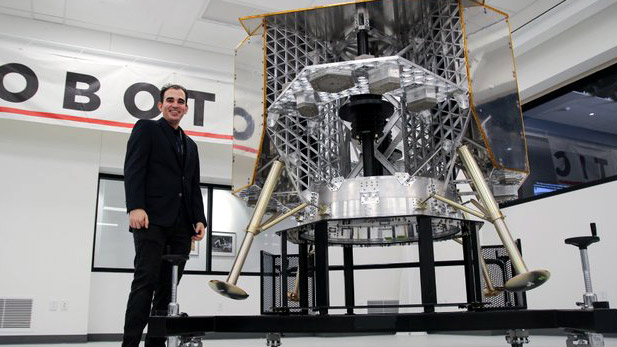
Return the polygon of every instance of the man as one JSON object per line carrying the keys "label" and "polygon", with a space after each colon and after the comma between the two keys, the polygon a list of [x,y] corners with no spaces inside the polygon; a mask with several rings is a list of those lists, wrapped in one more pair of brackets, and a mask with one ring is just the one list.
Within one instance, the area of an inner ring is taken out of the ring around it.
{"label": "man", "polygon": [[[166,85],[161,89],[158,107],[164,116],[159,120],[139,120],[135,125],[128,141],[124,167],[126,199],[130,230],[133,234],[136,254],[134,261],[135,271],[126,310],[123,343],[122,347],[134,347],[138,346],[150,313],[165,314],[171,295],[171,265],[161,259],[165,253],[189,255],[192,240],[199,241],[204,237],[206,223],[202,196],[199,184],[200,179],[198,150],[194,141],[187,137],[179,126],[181,120],[188,110],[186,89],[179,85]],[[146,347],[163,347],[165,339],[146,336]],[[184,266],[180,266],[179,275],[181,276]]]}

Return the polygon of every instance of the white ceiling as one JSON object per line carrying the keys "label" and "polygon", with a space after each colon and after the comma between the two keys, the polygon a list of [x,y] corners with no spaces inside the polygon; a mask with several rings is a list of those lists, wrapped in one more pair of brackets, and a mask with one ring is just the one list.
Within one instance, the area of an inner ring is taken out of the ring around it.
{"label": "white ceiling", "polygon": [[[56,23],[62,25],[133,37],[209,51],[213,50],[230,54],[246,35],[236,18],[244,16],[345,2],[350,0],[134,0],[0,0],[0,14]],[[486,0],[485,4],[509,14],[516,54],[520,54],[546,41],[592,15],[599,12],[617,0]],[[581,123],[581,117],[587,119],[594,118],[597,122],[588,122],[588,128],[601,131],[609,125],[605,122],[598,122],[611,113],[604,109],[606,101],[602,100],[598,103],[588,104],[582,109],[582,102],[597,99],[579,96],[574,99],[564,97],[557,100],[544,115],[540,112],[531,112],[528,116],[539,119],[546,119],[572,125]],[[588,115],[590,108],[595,114],[595,118]]]}
{"label": "white ceiling", "polygon": [[[123,35],[206,50],[214,48],[231,51],[245,36],[236,18],[243,16],[338,3],[346,0],[179,0],[175,1],[163,0],[0,0],[0,13],[70,26]],[[513,31],[540,17],[550,15],[551,9],[565,2],[565,0],[486,0],[486,4],[503,11],[509,14]]]}
{"label": "white ceiling", "polygon": [[592,130],[602,133],[617,134],[617,123],[614,118],[617,113],[617,102],[610,98],[591,95],[590,94],[576,91],[572,91],[540,105],[525,112],[525,117],[567,125],[576,129],[580,128]]}

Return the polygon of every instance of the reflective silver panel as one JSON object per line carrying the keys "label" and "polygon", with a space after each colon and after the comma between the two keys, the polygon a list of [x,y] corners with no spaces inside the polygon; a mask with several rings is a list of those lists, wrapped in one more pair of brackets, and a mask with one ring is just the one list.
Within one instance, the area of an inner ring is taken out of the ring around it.
{"label": "reflective silver panel", "polygon": [[[264,49],[265,98],[263,102],[267,108],[266,132],[254,177],[255,184],[238,194],[250,202],[263,180],[265,169],[273,159],[285,162],[285,170],[275,196],[279,209],[290,208],[302,202],[313,203],[301,217],[306,222],[315,218],[328,219],[402,215],[413,216],[421,212],[412,205],[420,195],[415,188],[395,189],[396,177],[402,175],[418,181],[418,185],[448,187],[460,171],[455,149],[463,143],[473,144],[473,152],[497,198],[509,198],[526,176],[526,155],[508,31],[504,16],[473,1],[464,1],[461,9],[457,0],[386,0],[349,4],[260,16],[242,21],[249,32],[263,32],[265,36]],[[373,155],[384,175],[373,180],[380,183],[377,189],[354,190],[358,182],[363,182],[363,144],[352,136],[352,124],[338,117],[338,109],[354,96],[368,93],[376,94],[393,106],[394,112],[382,121],[375,134]],[[357,32],[366,29],[370,56],[358,54]],[[429,209],[430,213],[448,220],[460,218]],[[368,22],[359,23],[357,12],[368,13]],[[341,193],[327,193],[324,187],[340,186]],[[455,190],[451,190],[451,200],[460,201]],[[349,188],[354,200],[341,192]],[[258,19],[266,24],[260,29],[256,24]],[[478,122],[473,121],[472,108]]]}
{"label": "reflective silver panel", "polygon": [[494,166],[498,169],[508,169],[526,173],[529,171],[527,159],[527,155],[516,75],[512,51],[509,24],[505,16],[497,12],[480,7],[464,8],[464,19],[467,47],[469,54],[469,63],[472,109],[485,140]]}

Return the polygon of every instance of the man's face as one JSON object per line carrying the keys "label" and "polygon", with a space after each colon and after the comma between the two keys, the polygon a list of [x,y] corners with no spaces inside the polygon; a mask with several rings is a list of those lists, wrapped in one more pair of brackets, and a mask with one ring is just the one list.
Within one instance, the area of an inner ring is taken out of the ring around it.
{"label": "man's face", "polygon": [[164,119],[171,125],[175,128],[177,128],[180,121],[187,112],[188,110],[188,106],[186,102],[186,97],[181,89],[173,89],[171,88],[165,91],[163,102],[158,102],[158,108],[163,114]]}

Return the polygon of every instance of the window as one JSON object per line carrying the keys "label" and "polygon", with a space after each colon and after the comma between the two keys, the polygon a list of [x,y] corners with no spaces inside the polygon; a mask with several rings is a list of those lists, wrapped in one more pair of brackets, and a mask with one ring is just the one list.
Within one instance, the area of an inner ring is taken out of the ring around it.
{"label": "window", "polygon": [[[101,271],[109,270],[113,271],[133,269],[134,247],[132,234],[129,232],[128,217],[126,210],[124,186],[122,177],[102,176],[99,180],[99,187],[97,207],[94,250],[93,269]],[[207,251],[206,238],[199,242],[195,242],[185,269],[197,271],[205,271],[207,264]],[[201,186],[205,210],[208,210],[208,187]]]}
{"label": "window", "polygon": [[529,177],[519,190],[519,198],[528,198],[568,188],[580,187],[617,178],[617,64],[523,106],[523,112],[531,172]]}
{"label": "window", "polygon": [[[202,185],[202,191],[205,213],[208,219],[208,231],[212,236],[213,248],[209,251],[206,237],[201,241],[195,243],[185,270],[196,273],[229,272],[244,237],[246,228],[252,215],[253,209],[246,206],[245,202],[233,196],[228,187]],[[128,230],[128,217],[126,211],[124,185],[122,176],[101,175],[99,179],[99,187],[96,220],[93,271],[131,272],[133,268],[134,247],[132,234]],[[286,221],[259,235],[255,238],[243,269],[243,273],[258,273],[260,269],[260,250],[275,254],[280,253],[280,237],[275,234],[276,230],[294,225],[293,221]],[[289,252],[297,252],[297,248],[289,245]]]}
{"label": "window", "polygon": [[[229,190],[217,189],[213,189],[212,229],[213,243],[218,240],[224,240],[229,233],[234,234],[235,242],[232,253],[216,252],[213,248],[212,259],[212,270],[227,272],[231,269],[233,262],[243,240],[246,228],[252,215],[253,209],[247,207],[245,202],[232,195]],[[274,254],[279,254],[281,249],[280,238],[275,232],[276,228],[272,229],[260,234],[254,238],[249,254],[243,268],[243,272],[260,272],[260,251],[262,250]]]}

